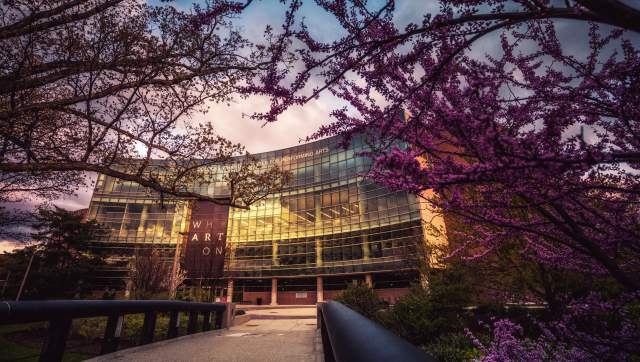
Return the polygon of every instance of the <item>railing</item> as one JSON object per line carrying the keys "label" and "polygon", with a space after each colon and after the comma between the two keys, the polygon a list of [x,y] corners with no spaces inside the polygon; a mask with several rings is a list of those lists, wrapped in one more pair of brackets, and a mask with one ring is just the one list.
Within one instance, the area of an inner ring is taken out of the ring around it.
{"label": "railing", "polygon": [[410,362],[414,361],[429,362],[436,362],[436,360],[418,348],[379,325],[347,307],[335,301],[330,301],[318,304],[317,315],[317,325],[321,332],[324,354],[326,362],[383,362],[395,361]]}
{"label": "railing", "polygon": [[157,300],[140,301],[64,300],[53,301],[0,302],[0,325],[48,321],[48,331],[40,353],[40,361],[61,361],[63,356],[67,339],[73,318],[107,317],[107,322],[101,347],[100,355],[117,351],[123,324],[124,315],[135,314],[144,314],[144,320],[140,336],[140,345],[147,344],[153,342],[157,313],[169,313],[169,323],[167,331],[167,339],[176,338],[179,333],[180,312],[188,312],[187,335],[197,332],[198,317],[202,314],[202,330],[207,331],[212,329],[211,314],[215,315],[213,329],[228,328],[233,316],[233,304],[215,303],[196,303],[179,301]]}

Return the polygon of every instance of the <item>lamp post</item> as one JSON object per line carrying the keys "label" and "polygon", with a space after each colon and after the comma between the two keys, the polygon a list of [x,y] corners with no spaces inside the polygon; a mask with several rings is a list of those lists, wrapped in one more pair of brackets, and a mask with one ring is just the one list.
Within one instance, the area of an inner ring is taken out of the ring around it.
{"label": "lamp post", "polygon": [[8,271],[6,278],[5,278],[2,290],[0,294],[0,297],[3,297],[5,293],[6,289],[8,285],[8,282],[11,276],[11,271]]}
{"label": "lamp post", "polygon": [[35,249],[31,255],[27,268],[24,275],[21,283],[16,297],[16,301],[19,301],[20,298],[22,293],[29,273],[36,253]]}

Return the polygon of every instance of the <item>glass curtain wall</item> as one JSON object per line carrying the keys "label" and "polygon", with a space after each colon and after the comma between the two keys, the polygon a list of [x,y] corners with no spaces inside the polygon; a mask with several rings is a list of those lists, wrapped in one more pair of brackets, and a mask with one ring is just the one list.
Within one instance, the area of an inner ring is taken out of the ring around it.
{"label": "glass curtain wall", "polygon": [[[371,166],[370,159],[357,155],[368,149],[361,138],[355,138],[347,150],[338,146],[339,138],[331,138],[304,145],[256,155],[260,162],[278,164],[293,175],[290,185],[281,192],[259,202],[247,210],[230,208],[227,237],[229,249],[225,263],[225,275],[232,278],[247,277],[291,276],[415,269],[418,258],[417,245],[423,241],[418,201],[415,196],[404,192],[393,192],[363,177]],[[188,230],[189,201],[167,199],[160,206],[157,195],[137,184],[102,175],[98,179],[88,216],[105,226],[108,232],[94,241],[111,244],[144,245],[176,245]],[[215,176],[210,180],[192,186],[193,191],[217,197],[225,197],[229,191],[223,180],[225,166],[212,166]]]}
{"label": "glass curtain wall", "polygon": [[332,138],[289,149],[262,154],[264,162],[276,162],[293,173],[293,179],[288,189],[254,205],[248,210],[230,209],[227,240],[231,247],[226,266],[226,276],[231,277],[258,277],[330,274],[407,269],[415,269],[418,257],[417,245],[423,240],[418,201],[415,196],[402,192],[393,192],[362,177],[370,168],[370,159],[357,155],[367,149],[361,139],[355,139],[347,150],[338,147],[338,139]]}

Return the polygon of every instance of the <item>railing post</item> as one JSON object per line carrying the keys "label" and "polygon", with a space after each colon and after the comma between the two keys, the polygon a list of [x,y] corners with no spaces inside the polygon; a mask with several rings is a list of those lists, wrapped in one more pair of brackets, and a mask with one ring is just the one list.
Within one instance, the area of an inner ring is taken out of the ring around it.
{"label": "railing post", "polygon": [[321,326],[321,332],[325,361],[356,361],[379,362],[397,361],[410,362],[437,362],[434,358],[424,351],[386,329],[382,326],[338,302],[331,301],[322,305],[320,310]]}
{"label": "railing post", "polygon": [[39,361],[44,362],[54,362],[61,361],[64,353],[66,342],[72,322],[72,318],[64,318],[60,319],[53,319],[49,321],[49,325],[47,337],[42,347]]}
{"label": "railing post", "polygon": [[157,313],[155,311],[145,312],[145,314],[140,344],[142,345],[152,343],[154,338],[155,329]]}
{"label": "railing post", "polygon": [[170,313],[170,317],[169,324],[167,332],[167,339],[170,339],[175,338],[178,336],[180,320],[180,312],[178,311],[171,311]]}
{"label": "railing post", "polygon": [[[216,323],[216,329],[227,328],[227,329],[232,326],[235,312],[235,303],[226,303],[224,311],[215,314],[217,315]],[[220,322],[217,322],[219,318]]]}
{"label": "railing post", "polygon": [[211,312],[207,310],[206,310],[202,312],[203,317],[202,328],[203,332],[206,331],[210,331],[211,329]]}
{"label": "railing post", "polygon": [[330,339],[328,335],[328,332],[326,324],[324,321],[324,313],[323,311],[324,303],[320,303],[318,306],[317,315],[318,320],[317,322],[320,329],[322,343],[323,347],[324,361],[327,362],[335,362],[335,359]]}
{"label": "railing post", "polygon": [[108,317],[108,318],[104,336],[102,344],[100,353],[101,355],[117,351],[119,340],[120,340],[123,323],[123,315],[112,315]]}
{"label": "railing post", "polygon": [[189,311],[189,316],[187,328],[187,334],[192,334],[196,332],[197,326],[198,312],[196,311]]}
{"label": "railing post", "polygon": [[224,311],[216,310],[214,312],[214,329],[217,330],[222,328],[223,316],[225,312]]}

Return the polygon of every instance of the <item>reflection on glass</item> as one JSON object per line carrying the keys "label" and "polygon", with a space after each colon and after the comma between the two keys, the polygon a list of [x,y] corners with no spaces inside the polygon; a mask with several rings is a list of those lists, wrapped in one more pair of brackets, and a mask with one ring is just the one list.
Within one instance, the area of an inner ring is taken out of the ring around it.
{"label": "reflection on glass", "polygon": [[[415,268],[417,257],[417,247],[423,240],[418,202],[415,196],[389,190],[364,178],[372,160],[358,155],[367,149],[360,138],[354,139],[349,149],[345,150],[337,146],[338,139],[333,138],[257,156],[264,162],[276,164],[292,172],[293,178],[288,186],[281,192],[257,203],[248,210],[231,208],[228,217],[227,241],[229,246],[226,265],[228,275],[251,277],[257,276],[349,273],[356,271],[396,270],[400,268]],[[183,236],[189,216],[189,204],[184,201],[170,201],[161,206],[157,202],[158,197],[139,185],[116,180],[107,176],[99,176],[89,213],[110,232],[96,241],[139,243],[176,244]],[[228,188],[224,181],[224,167],[213,168],[213,179],[192,185],[191,190],[217,197],[227,197]]]}

